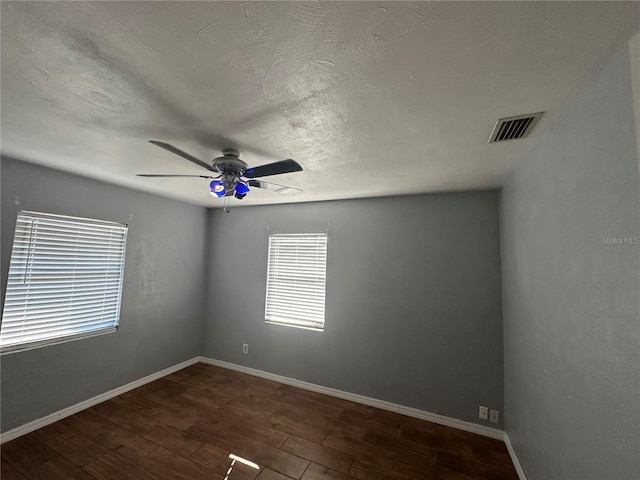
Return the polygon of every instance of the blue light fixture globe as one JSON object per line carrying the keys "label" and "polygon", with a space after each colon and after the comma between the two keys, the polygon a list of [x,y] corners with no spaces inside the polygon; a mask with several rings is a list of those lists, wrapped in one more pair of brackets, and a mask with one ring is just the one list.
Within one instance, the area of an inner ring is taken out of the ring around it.
{"label": "blue light fixture globe", "polygon": [[224,183],[218,180],[213,180],[210,184],[210,194],[213,196],[219,197],[223,197],[225,194],[225,187]]}
{"label": "blue light fixture globe", "polygon": [[250,190],[250,189],[246,183],[242,182],[238,182],[237,186],[236,184],[235,192],[240,195],[246,195]]}

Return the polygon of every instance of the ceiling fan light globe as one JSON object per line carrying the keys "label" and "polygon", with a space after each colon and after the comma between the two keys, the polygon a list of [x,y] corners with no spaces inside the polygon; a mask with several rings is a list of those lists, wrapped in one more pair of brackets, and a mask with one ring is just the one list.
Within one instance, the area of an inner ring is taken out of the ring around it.
{"label": "ceiling fan light globe", "polygon": [[225,187],[224,183],[218,180],[213,180],[210,184],[210,193],[212,196],[221,197],[225,195]]}
{"label": "ceiling fan light globe", "polygon": [[236,193],[240,195],[243,197],[248,193],[249,193],[250,189],[246,183],[241,181],[239,182],[238,182],[235,188]]}

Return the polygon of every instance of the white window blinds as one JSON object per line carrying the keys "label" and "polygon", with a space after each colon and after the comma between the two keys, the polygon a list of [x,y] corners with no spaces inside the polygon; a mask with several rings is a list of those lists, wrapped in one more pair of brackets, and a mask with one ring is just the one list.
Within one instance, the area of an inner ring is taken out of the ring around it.
{"label": "white window blinds", "polygon": [[127,226],[111,222],[22,211],[18,215],[10,264],[0,335],[0,350],[4,352],[24,349],[78,337],[116,330],[119,320],[127,231]]}
{"label": "white window blinds", "polygon": [[327,234],[285,234],[269,236],[269,249],[266,296],[265,318],[268,322],[322,330],[324,326],[327,248]]}

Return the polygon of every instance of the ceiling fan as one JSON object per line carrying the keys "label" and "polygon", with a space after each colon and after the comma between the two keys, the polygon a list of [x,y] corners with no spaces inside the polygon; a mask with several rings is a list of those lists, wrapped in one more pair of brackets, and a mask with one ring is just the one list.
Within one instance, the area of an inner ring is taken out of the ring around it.
{"label": "ceiling fan", "polygon": [[196,164],[217,175],[218,176],[202,175],[158,174],[136,174],[142,177],[189,177],[211,179],[210,186],[210,195],[217,197],[229,197],[233,196],[238,199],[243,199],[249,192],[251,187],[268,190],[287,195],[297,195],[303,191],[295,188],[258,180],[257,177],[262,177],[302,171],[302,167],[294,160],[290,159],[280,161],[255,167],[249,167],[244,161],[239,158],[239,152],[234,149],[222,149],[222,156],[212,160],[211,164],[202,161],[168,143],[150,140],[151,143]]}

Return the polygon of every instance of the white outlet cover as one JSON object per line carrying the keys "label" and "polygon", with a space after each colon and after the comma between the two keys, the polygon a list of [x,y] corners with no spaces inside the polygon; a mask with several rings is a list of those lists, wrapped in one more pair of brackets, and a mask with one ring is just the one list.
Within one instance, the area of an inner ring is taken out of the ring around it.
{"label": "white outlet cover", "polygon": [[490,417],[489,419],[491,423],[498,423],[499,421],[499,411],[495,410],[491,410],[490,413]]}
{"label": "white outlet cover", "polygon": [[480,406],[479,409],[479,418],[482,419],[487,420],[488,418],[488,407],[482,406]]}

